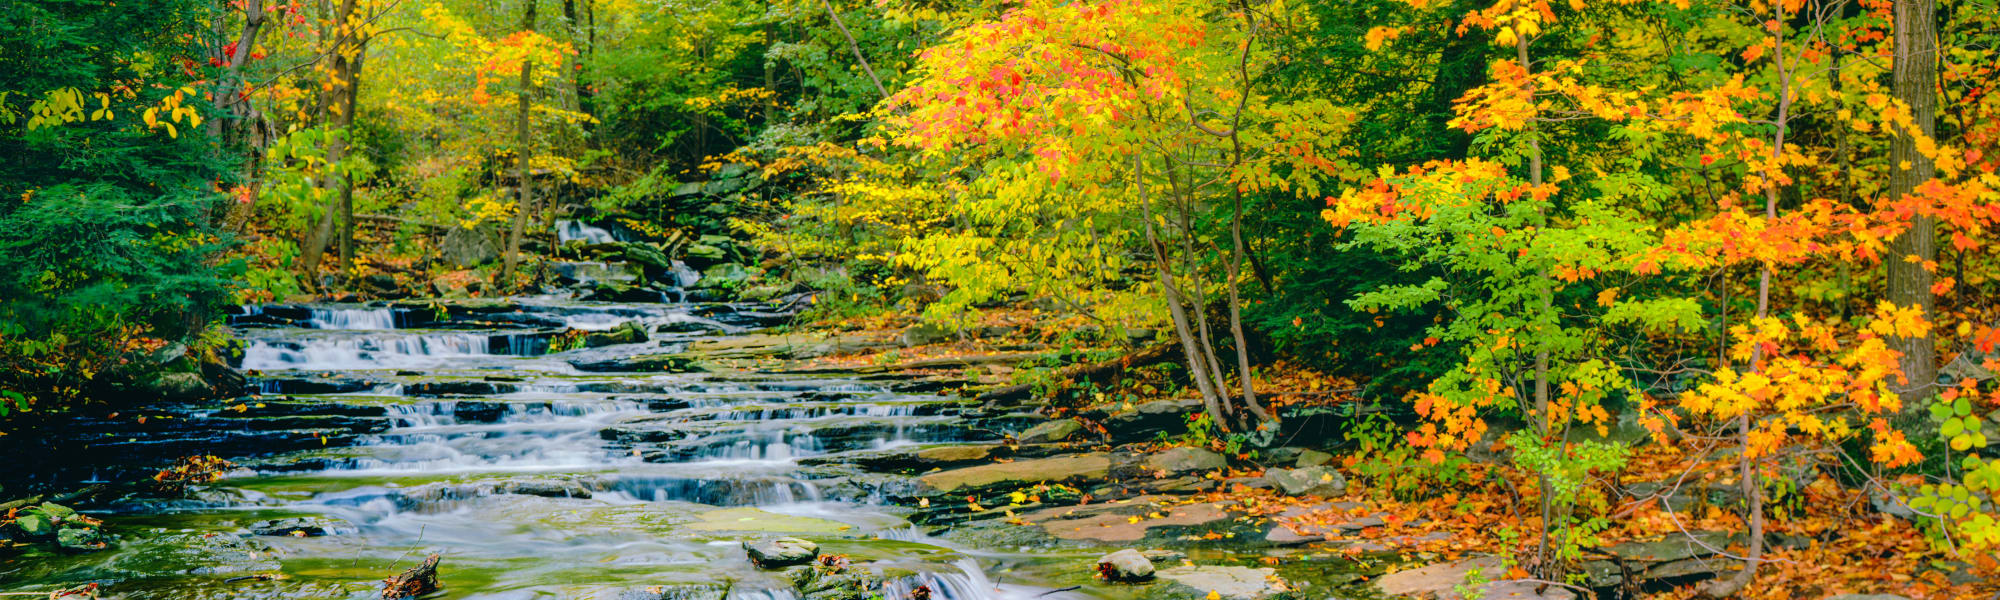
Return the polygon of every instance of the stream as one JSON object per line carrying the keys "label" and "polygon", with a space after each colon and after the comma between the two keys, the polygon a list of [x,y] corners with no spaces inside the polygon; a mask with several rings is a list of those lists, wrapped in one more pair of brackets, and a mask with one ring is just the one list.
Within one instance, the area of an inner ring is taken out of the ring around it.
{"label": "stream", "polygon": [[[0,559],[0,587],[33,591],[97,581],[118,598],[375,598],[382,580],[438,552],[444,598],[798,598],[783,574],[750,566],[742,542],[796,535],[819,543],[822,552],[889,569],[882,597],[981,600],[1082,598],[1090,589],[1050,592],[1086,581],[1093,554],[961,547],[932,537],[906,520],[911,509],[883,502],[864,487],[829,479],[799,459],[850,451],[991,441],[994,434],[966,425],[964,399],[897,391],[892,383],[831,374],[616,372],[619,357],[672,351],[694,340],[730,336],[758,325],[733,312],[692,305],[587,303],[551,298],[519,298],[475,318],[425,321],[415,310],[379,305],[299,305],[239,308],[232,317],[247,339],[242,363],[259,395],[156,417],[163,425],[92,443],[87,451],[107,459],[169,452],[178,440],[233,459],[242,467],[188,499],[131,502],[100,513],[113,540],[108,550],[77,555],[38,549]],[[607,330],[633,321],[656,333],[646,341],[550,353],[552,331]]]}

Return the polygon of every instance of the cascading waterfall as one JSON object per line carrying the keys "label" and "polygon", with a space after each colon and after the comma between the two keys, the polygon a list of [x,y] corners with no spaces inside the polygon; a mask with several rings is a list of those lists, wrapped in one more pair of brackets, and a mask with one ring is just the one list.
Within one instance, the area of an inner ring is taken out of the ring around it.
{"label": "cascading waterfall", "polygon": [[671,271],[675,277],[677,286],[683,288],[690,288],[696,285],[699,281],[701,277],[700,273],[679,260],[673,260],[671,263]]}
{"label": "cascading waterfall", "polygon": [[[245,369],[273,370],[278,369],[372,369],[436,363],[438,358],[491,355],[491,335],[480,333],[429,333],[415,334],[348,335],[321,337],[252,338],[245,349],[242,364]],[[533,349],[531,343],[521,342],[522,348],[511,347],[520,336],[508,336],[510,354],[523,354]],[[542,348],[546,349],[546,340],[541,340]]]}
{"label": "cascading waterfall", "polygon": [[[441,549],[452,564],[447,584],[459,598],[614,597],[650,568],[686,577],[685,564],[704,564],[737,600],[799,600],[783,575],[750,567],[737,542],[768,534],[737,522],[833,522],[847,543],[884,543],[884,552],[912,554],[879,563],[919,574],[885,583],[884,600],[911,600],[920,586],[935,600],[1026,600],[1035,594],[991,582],[979,565],[1001,560],[972,550],[952,549],[975,560],[938,564],[944,542],[929,537],[883,503],[881,490],[798,460],[837,452],[963,438],[954,399],[892,393],[886,385],[836,376],[794,378],[781,375],[581,372],[571,363],[624,353],[678,351],[686,342],[621,344],[546,355],[556,324],[578,329],[696,323],[662,328],[668,335],[726,335],[739,329],[689,314],[688,307],[531,299],[438,314],[354,305],[242,307],[248,344],[241,366],[262,372],[252,384],[269,397],[247,402],[314,441],[295,451],[241,463],[264,476],[237,476],[219,485],[236,489],[242,505],[181,527],[233,532],[214,539],[237,540],[249,521],[267,513],[335,518],[344,523],[335,537],[270,540],[300,564],[374,557],[384,564],[416,547]],[[717,584],[672,582],[651,597],[712,597]],[[292,572],[287,580],[326,584],[324,574]],[[143,575],[169,581],[190,571],[177,569]],[[711,516],[709,533],[683,535]],[[217,410],[211,419],[244,414],[241,408]],[[570,227],[581,239],[600,234]],[[697,276],[675,269],[685,284]]]}
{"label": "cascading waterfall", "polygon": [[590,244],[607,243],[619,241],[611,231],[575,220],[557,220],[557,235],[559,243],[566,243],[573,240],[579,240]]}
{"label": "cascading waterfall", "polygon": [[311,309],[311,316],[307,323],[310,327],[317,329],[346,330],[389,330],[398,329],[394,311],[388,308],[324,308],[316,307]]}
{"label": "cascading waterfall", "polygon": [[[961,559],[953,564],[957,572],[938,571],[922,572],[913,576],[885,581],[883,593],[884,600],[909,600],[924,596],[937,600],[1062,600],[1073,596],[1064,592],[1049,593],[1045,589],[997,584],[988,577],[975,560]],[[928,589],[927,595],[916,592],[919,587]]]}

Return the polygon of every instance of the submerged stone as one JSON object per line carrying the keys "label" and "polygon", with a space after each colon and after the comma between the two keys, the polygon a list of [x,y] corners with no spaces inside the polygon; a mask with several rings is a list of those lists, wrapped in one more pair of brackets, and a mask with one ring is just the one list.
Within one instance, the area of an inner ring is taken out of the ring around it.
{"label": "submerged stone", "polygon": [[253,534],[267,536],[314,537],[339,534],[343,531],[352,529],[343,521],[329,518],[309,517],[297,517],[262,521],[251,524],[249,528]]}

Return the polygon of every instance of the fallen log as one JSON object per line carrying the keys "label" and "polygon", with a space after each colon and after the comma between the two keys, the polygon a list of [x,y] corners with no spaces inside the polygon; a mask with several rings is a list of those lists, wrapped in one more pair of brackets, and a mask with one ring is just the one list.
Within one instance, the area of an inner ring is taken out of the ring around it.
{"label": "fallen log", "polygon": [[[1178,347],[1171,344],[1159,344],[1119,357],[1096,363],[1074,365],[1058,370],[1053,376],[1055,380],[1073,382],[1088,381],[1102,385],[1112,383],[1128,369],[1169,361],[1177,357],[1179,353]],[[1020,384],[993,389],[980,394],[975,399],[987,403],[1022,400],[1029,397],[1033,392],[1034,384]]]}
{"label": "fallen log", "polygon": [[437,554],[431,554],[420,564],[396,576],[384,580],[385,586],[380,597],[387,599],[395,599],[415,597],[438,590],[437,567],[442,557]]}

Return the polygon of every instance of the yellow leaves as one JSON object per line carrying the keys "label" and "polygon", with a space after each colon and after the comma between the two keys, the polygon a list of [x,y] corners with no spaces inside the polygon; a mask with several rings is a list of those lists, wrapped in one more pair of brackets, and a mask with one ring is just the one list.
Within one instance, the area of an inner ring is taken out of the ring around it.
{"label": "yellow leaves", "polygon": [[1614,304],[1621,290],[1619,287],[1613,287],[1600,291],[1596,296],[1596,303],[1601,307],[1609,308]]}
{"label": "yellow leaves", "polygon": [[1868,324],[1868,331],[1886,337],[1921,338],[1929,336],[1931,325],[1924,316],[1922,307],[1916,305],[1901,307],[1887,301],[1882,301],[1877,305],[1873,320]]}

